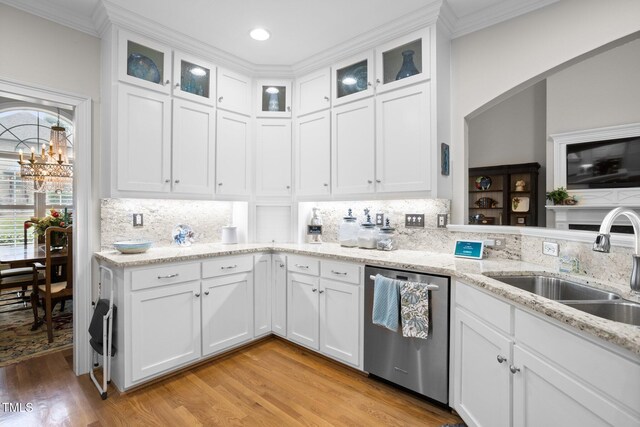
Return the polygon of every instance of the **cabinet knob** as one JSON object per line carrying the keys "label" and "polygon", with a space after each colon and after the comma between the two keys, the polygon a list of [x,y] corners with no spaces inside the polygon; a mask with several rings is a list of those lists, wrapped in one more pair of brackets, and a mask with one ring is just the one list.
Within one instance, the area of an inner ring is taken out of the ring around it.
{"label": "cabinet knob", "polygon": [[328,187],[328,183],[324,183],[323,186]]}
{"label": "cabinet knob", "polygon": [[204,292],[205,295],[209,295],[209,291],[208,290]]}
{"label": "cabinet knob", "polygon": [[380,79],[376,79],[376,83],[379,84],[381,83]]}
{"label": "cabinet knob", "polygon": [[285,266],[285,264],[280,264],[280,268],[284,268]]}
{"label": "cabinet knob", "polygon": [[222,186],[223,184],[224,183],[220,182],[219,181],[218,186]]}
{"label": "cabinet knob", "polygon": [[323,290],[321,290],[320,289],[319,294],[321,294],[325,291]]}
{"label": "cabinet knob", "polygon": [[176,185],[177,184],[180,183],[180,180],[178,179],[174,181]]}
{"label": "cabinet knob", "polygon": [[324,96],[324,100],[327,102],[331,99],[327,96]]}
{"label": "cabinet knob", "polygon": [[376,183],[381,183],[381,180],[380,179],[376,179]]}
{"label": "cabinet knob", "polygon": [[223,100],[223,96],[221,96],[218,98],[218,102],[222,102]]}
{"label": "cabinet knob", "polygon": [[170,80],[167,79],[165,82],[165,86],[166,85],[170,84]]}
{"label": "cabinet knob", "polygon": [[368,183],[371,184],[374,182],[371,180],[367,180]]}
{"label": "cabinet knob", "polygon": [[180,83],[176,83],[175,86],[177,88],[181,87],[180,86]]}
{"label": "cabinet knob", "polygon": [[195,297],[200,297],[200,293],[195,293]]}
{"label": "cabinet knob", "polygon": [[317,289],[316,288],[312,288],[312,292],[315,292],[313,293],[317,292]]}
{"label": "cabinet knob", "polygon": [[287,106],[286,109],[288,112],[291,112],[291,107],[289,106]]}
{"label": "cabinet knob", "polygon": [[165,183],[169,183],[170,181],[170,179],[165,179],[164,181]]}
{"label": "cabinet knob", "polygon": [[510,365],[510,367],[509,368],[512,373],[513,374],[517,374],[515,373],[520,372],[520,368],[515,367],[514,365]]}
{"label": "cabinet knob", "polygon": [[290,189],[290,186],[288,185],[287,184],[286,189]]}
{"label": "cabinet knob", "polygon": [[506,361],[507,359],[508,358],[501,356],[503,355],[497,355],[497,359],[498,363],[502,363]]}
{"label": "cabinet knob", "polygon": [[372,83],[371,82],[367,82],[367,86],[370,87],[372,86]]}

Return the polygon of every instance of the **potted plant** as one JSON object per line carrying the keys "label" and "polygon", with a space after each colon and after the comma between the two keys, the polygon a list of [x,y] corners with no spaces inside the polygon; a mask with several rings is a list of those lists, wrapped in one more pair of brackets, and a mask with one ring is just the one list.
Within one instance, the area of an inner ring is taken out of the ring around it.
{"label": "potted plant", "polygon": [[570,197],[565,187],[559,187],[551,191],[546,193],[546,199],[551,201],[553,205],[563,205],[566,200],[570,198]]}

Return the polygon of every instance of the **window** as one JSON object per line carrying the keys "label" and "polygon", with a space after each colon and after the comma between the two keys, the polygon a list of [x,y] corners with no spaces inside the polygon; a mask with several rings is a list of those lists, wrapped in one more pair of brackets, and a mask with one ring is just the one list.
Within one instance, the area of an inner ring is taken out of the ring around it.
{"label": "window", "polygon": [[[26,153],[30,153],[33,147],[34,152],[39,153],[43,145],[48,143],[51,126],[59,122],[67,131],[67,155],[71,162],[73,157],[73,125],[68,119],[48,111],[35,109],[28,107],[3,109],[0,105],[0,245],[21,245],[24,241],[24,222],[34,216],[45,216],[50,208],[71,209],[73,204],[73,195],[71,191],[66,191],[39,193],[33,192],[33,182],[21,179],[18,152],[21,148]],[[33,235],[30,230],[27,237],[32,239]]]}

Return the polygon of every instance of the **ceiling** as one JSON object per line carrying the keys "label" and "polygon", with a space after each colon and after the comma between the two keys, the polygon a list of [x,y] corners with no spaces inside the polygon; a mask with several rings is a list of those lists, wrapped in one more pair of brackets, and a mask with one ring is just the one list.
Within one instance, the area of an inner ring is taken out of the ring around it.
{"label": "ceiling", "polygon": [[[430,7],[440,4],[442,0],[75,0],[0,0],[9,5],[94,35],[98,35],[96,19],[98,9],[102,7],[145,19],[160,27],[166,27],[226,52],[250,64],[258,65],[291,66],[326,51],[339,48],[342,43],[353,43],[354,38],[374,31],[392,22],[406,20]],[[444,0],[447,23],[454,38],[545,6],[558,0]],[[257,42],[249,39],[248,31],[257,25],[267,28],[273,36],[267,42]]]}

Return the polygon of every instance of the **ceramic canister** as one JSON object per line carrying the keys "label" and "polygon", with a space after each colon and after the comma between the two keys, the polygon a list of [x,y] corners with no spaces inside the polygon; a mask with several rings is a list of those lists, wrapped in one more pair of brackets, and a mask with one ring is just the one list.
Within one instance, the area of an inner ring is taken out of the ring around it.
{"label": "ceramic canister", "polygon": [[222,228],[222,236],[221,236],[223,245],[224,244],[237,244],[238,242],[237,226],[226,226]]}

